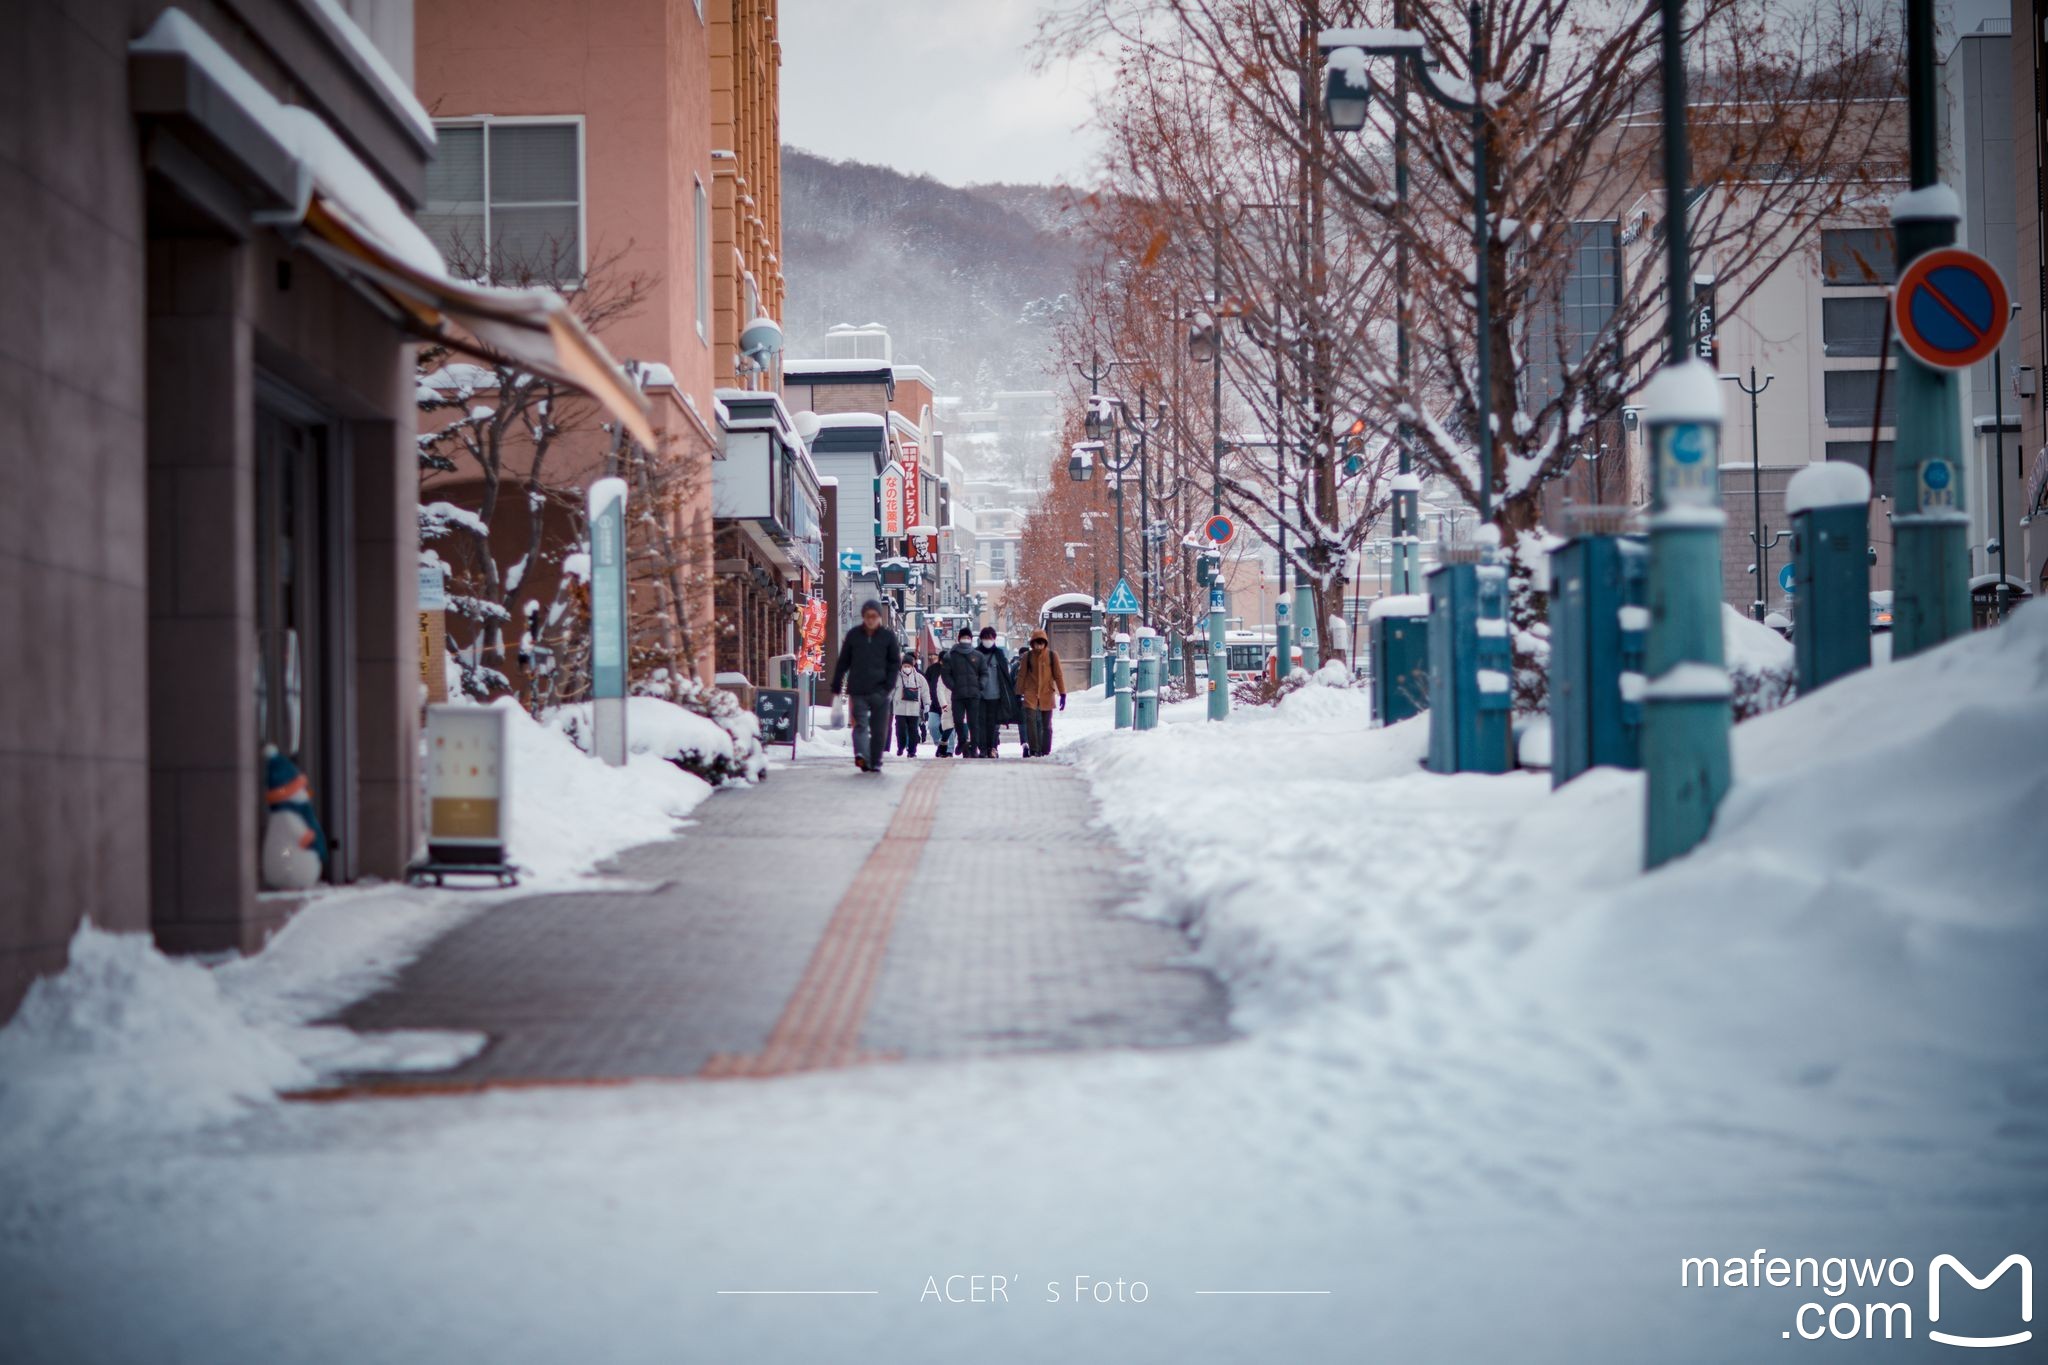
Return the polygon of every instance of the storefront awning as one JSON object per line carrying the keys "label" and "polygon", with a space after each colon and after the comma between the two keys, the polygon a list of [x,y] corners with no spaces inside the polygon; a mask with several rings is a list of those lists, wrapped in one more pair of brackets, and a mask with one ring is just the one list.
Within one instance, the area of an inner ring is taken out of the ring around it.
{"label": "storefront awning", "polygon": [[321,118],[308,109],[281,104],[192,18],[176,8],[164,10],[144,35],[131,43],[131,98],[138,114],[166,121],[203,144],[203,159],[216,171],[233,170],[253,222],[298,234],[298,244],[342,274],[388,299],[418,334],[494,361],[501,359],[589,393],[645,447],[656,447],[647,399],[554,289],[504,289],[454,278],[411,216]]}

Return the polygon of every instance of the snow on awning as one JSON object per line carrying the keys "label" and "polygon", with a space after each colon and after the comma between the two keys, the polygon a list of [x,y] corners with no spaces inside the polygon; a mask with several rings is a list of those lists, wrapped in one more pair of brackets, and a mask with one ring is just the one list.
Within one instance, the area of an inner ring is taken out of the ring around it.
{"label": "snow on awning", "polygon": [[225,132],[223,151],[241,159],[259,138],[266,162],[288,161],[296,170],[295,204],[262,212],[256,221],[281,228],[304,227],[297,243],[338,271],[389,300],[420,334],[494,361],[502,359],[591,394],[645,446],[656,447],[647,399],[554,289],[511,289],[481,285],[451,277],[437,250],[403,207],[316,113],[280,103],[188,14],[173,7],[161,13],[146,33],[128,46],[141,89],[151,64],[174,63],[182,80],[150,86],[179,100],[179,111],[208,133]]}

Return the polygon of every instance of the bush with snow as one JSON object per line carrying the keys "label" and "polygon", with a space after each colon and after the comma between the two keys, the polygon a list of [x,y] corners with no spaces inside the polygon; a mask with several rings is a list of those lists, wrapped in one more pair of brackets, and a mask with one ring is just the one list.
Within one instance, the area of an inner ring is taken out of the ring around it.
{"label": "bush with snow", "polygon": [[[627,742],[630,753],[652,755],[713,786],[730,784],[751,785],[766,776],[766,755],[760,742],[758,720],[729,692],[688,679],[668,687],[675,700],[643,695],[627,698]],[[549,722],[587,753],[592,749],[592,710],[588,703],[557,709]]]}

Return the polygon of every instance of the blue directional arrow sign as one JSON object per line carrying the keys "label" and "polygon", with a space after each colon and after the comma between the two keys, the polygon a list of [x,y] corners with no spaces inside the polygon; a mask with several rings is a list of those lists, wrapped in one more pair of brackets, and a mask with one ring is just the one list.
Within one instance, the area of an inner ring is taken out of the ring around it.
{"label": "blue directional arrow sign", "polygon": [[839,567],[843,572],[856,573],[862,571],[864,564],[864,553],[858,550],[842,550],[839,554]]}
{"label": "blue directional arrow sign", "polygon": [[1136,614],[1140,609],[1139,604],[1127,581],[1120,578],[1105,605],[1104,610],[1106,615],[1127,615]]}
{"label": "blue directional arrow sign", "polygon": [[1789,596],[1796,594],[1796,581],[1793,563],[1788,563],[1782,566],[1777,576],[1779,585],[1782,591]]}

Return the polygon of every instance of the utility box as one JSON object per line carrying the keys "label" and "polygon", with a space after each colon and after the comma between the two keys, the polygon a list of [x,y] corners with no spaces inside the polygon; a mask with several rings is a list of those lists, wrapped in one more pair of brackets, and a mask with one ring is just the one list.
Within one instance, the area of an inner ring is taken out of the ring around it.
{"label": "utility box", "polygon": [[1475,772],[1502,773],[1511,768],[1511,656],[1506,615],[1507,570],[1502,565],[1478,562],[1464,553],[1430,572],[1429,680],[1430,716],[1429,769],[1439,773]]}
{"label": "utility box", "polygon": [[1429,634],[1429,599],[1426,594],[1382,596],[1369,610],[1368,630],[1370,645],[1371,684],[1370,693],[1374,717],[1385,726],[1420,715],[1428,706]]}
{"label": "utility box", "polygon": [[1551,554],[1550,710],[1552,743],[1552,786],[1560,786],[1595,765],[1632,769],[1639,767],[1643,660],[1649,622],[1647,602],[1648,547],[1639,535],[1583,534],[1564,543]]}
{"label": "utility box", "polygon": [[1803,695],[1848,673],[1871,665],[1868,520],[1869,480],[1863,469],[1845,461],[1828,461],[1800,470],[1787,487],[1786,504],[1792,527],[1793,596],[1796,624],[1793,636],[1798,691]]}

